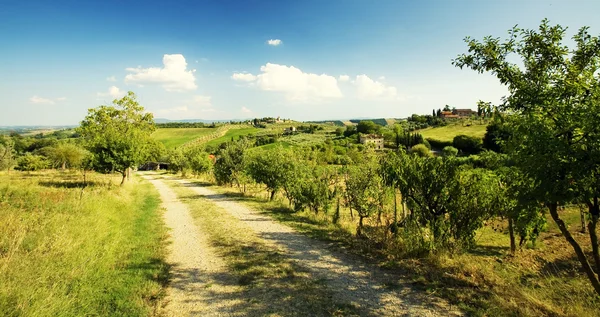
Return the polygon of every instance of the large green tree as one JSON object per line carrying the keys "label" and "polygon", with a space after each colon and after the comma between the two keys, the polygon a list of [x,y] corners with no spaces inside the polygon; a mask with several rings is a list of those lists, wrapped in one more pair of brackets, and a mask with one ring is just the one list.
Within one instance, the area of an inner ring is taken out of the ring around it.
{"label": "large green tree", "polygon": [[[600,214],[600,38],[589,35],[587,27],[582,27],[572,38],[575,46],[571,48],[563,43],[567,29],[559,25],[552,25],[544,19],[537,30],[529,30],[516,27],[510,30],[508,39],[502,40],[489,36],[480,41],[466,37],[468,53],[460,55],[452,62],[459,67],[467,67],[481,73],[488,72],[496,76],[508,89],[508,94],[500,107],[515,114],[509,121],[513,128],[514,136],[506,148],[525,175],[534,181],[534,189],[531,193],[531,198],[545,204],[561,232],[573,248],[584,270],[596,292],[600,295],[600,257],[598,248],[597,225]],[[583,248],[573,237],[558,211],[558,205],[569,202],[585,203],[588,207],[588,226],[595,269],[590,263]]]}
{"label": "large green tree", "polygon": [[115,171],[121,173],[122,177],[121,186],[126,178],[128,169],[136,166],[146,161],[152,152],[151,146],[153,143],[151,135],[155,128],[153,114],[144,112],[144,108],[139,104],[134,93],[130,91],[124,98],[114,100],[112,106],[103,105],[89,110],[86,118],[82,121],[78,131],[83,139],[87,148],[93,154],[93,167],[100,172],[110,172]]}
{"label": "large green tree", "polygon": [[0,136],[0,170],[10,170],[15,164],[15,143],[11,137]]}

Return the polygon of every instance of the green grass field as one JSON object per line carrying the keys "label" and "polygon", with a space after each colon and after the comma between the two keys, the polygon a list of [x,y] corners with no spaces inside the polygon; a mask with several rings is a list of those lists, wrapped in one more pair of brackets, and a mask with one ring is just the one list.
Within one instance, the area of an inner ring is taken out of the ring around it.
{"label": "green grass field", "polygon": [[153,137],[161,142],[169,149],[175,148],[195,139],[202,136],[207,135],[217,130],[214,128],[160,128],[153,133]]}
{"label": "green grass field", "polygon": [[453,125],[449,125],[441,127],[429,128],[416,131],[421,133],[425,139],[430,138],[435,139],[441,141],[452,141],[455,136],[460,135],[466,135],[474,137],[478,137],[482,138],[485,134],[487,125],[479,125],[463,126],[460,124]]}
{"label": "green grass field", "polygon": [[153,315],[163,296],[168,266],[164,263],[165,237],[166,232],[162,221],[158,194],[151,185],[134,180],[122,187],[117,186],[118,180],[110,177],[96,174],[90,175],[91,184],[82,190],[81,174],[77,173],[44,172],[28,173],[12,172],[0,174],[0,316],[144,316]]}
{"label": "green grass field", "polygon": [[232,129],[228,130],[224,136],[211,140],[205,143],[205,145],[213,146],[217,146],[221,144],[232,140],[232,138],[235,139],[239,139],[240,136],[245,135],[261,132],[262,131],[266,131],[266,129],[257,128],[251,127],[247,127],[249,128]]}

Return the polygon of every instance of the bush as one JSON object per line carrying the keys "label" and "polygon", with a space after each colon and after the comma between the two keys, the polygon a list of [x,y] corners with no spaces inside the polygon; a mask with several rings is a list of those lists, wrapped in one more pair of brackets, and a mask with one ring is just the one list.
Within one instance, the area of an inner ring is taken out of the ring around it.
{"label": "bush", "polygon": [[428,141],[432,148],[441,149],[442,149],[447,146],[453,146],[453,142],[451,141],[443,141],[431,138],[427,138],[426,140]]}
{"label": "bush", "polygon": [[31,154],[32,153],[27,153],[23,156],[17,160],[17,165],[16,170],[25,171],[35,171],[47,168],[49,165],[47,160],[44,156]]}
{"label": "bush", "polygon": [[443,148],[442,152],[443,156],[448,157],[453,157],[457,155],[459,150],[452,146],[447,146]]}
{"label": "bush", "polygon": [[418,145],[414,145],[411,149],[411,153],[413,153],[419,156],[423,157],[427,157],[432,156],[431,151],[423,144],[416,144]]}
{"label": "bush", "polygon": [[463,153],[468,154],[475,154],[479,153],[482,149],[482,139],[476,137],[472,137],[465,135],[457,135],[453,141],[453,146]]}

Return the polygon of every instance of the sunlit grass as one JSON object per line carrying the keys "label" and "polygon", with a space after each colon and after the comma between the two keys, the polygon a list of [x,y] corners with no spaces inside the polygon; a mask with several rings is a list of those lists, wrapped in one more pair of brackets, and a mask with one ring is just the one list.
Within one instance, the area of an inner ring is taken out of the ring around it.
{"label": "sunlit grass", "polygon": [[450,124],[446,126],[424,129],[416,131],[421,134],[425,139],[429,138],[441,141],[452,141],[456,135],[465,135],[474,137],[483,138],[485,134],[487,125],[475,123],[470,126],[459,124]]}
{"label": "sunlit grass", "polygon": [[209,134],[216,131],[216,128],[159,128],[154,132],[152,136],[159,141],[164,144],[167,149],[175,148],[195,139]]}
{"label": "sunlit grass", "polygon": [[135,182],[120,188],[111,176],[91,175],[89,185],[83,189],[80,174],[49,172],[29,174],[12,172],[0,176],[0,316],[145,316],[153,314],[163,294],[163,284],[166,280],[167,268],[163,261],[164,251],[163,239],[165,232],[161,218],[158,195],[149,184]]}

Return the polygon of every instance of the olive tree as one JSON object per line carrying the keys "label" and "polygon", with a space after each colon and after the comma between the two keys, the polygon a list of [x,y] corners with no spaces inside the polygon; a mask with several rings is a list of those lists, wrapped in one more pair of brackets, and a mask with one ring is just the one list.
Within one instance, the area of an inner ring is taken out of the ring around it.
{"label": "olive tree", "polygon": [[[594,289],[600,295],[600,258],[596,226],[600,217],[600,124],[600,37],[589,35],[587,27],[581,28],[572,38],[575,47],[569,47],[563,42],[567,29],[559,25],[552,25],[544,19],[537,30],[528,30],[515,27],[510,30],[508,38],[503,40],[489,36],[480,41],[467,37],[468,53],[460,55],[453,61],[454,66],[470,68],[480,73],[491,73],[507,86],[509,92],[500,108],[515,114],[508,119],[513,128],[513,136],[507,145],[507,150],[525,175],[533,180],[535,189],[531,193],[531,199],[546,204],[554,221],[574,251]],[[573,237],[558,211],[558,205],[569,202],[583,203],[587,205],[589,237],[595,270],[590,263],[583,248]]]}
{"label": "olive tree", "polygon": [[78,131],[83,139],[87,148],[93,155],[93,167],[100,172],[119,172],[122,176],[121,185],[123,185],[129,169],[146,161],[150,155],[152,142],[151,135],[155,127],[152,113],[145,113],[143,107],[137,102],[135,94],[131,91],[121,99],[115,99],[112,106],[103,105],[89,110],[86,118],[82,121]]}

